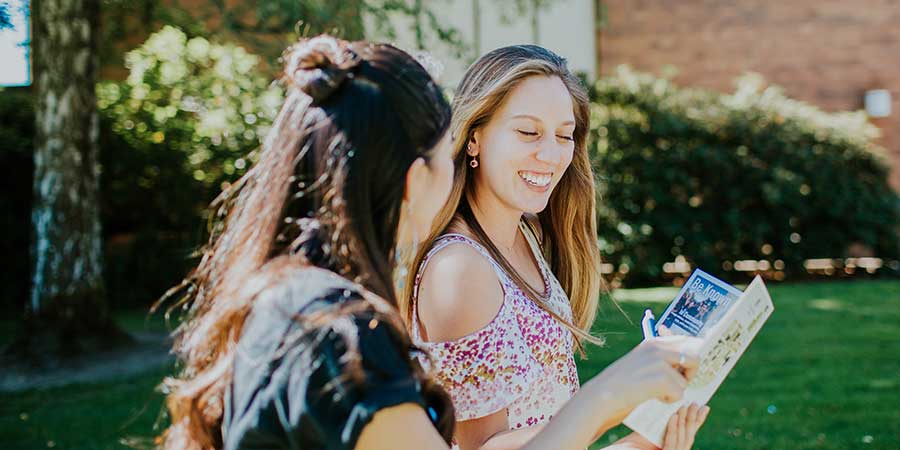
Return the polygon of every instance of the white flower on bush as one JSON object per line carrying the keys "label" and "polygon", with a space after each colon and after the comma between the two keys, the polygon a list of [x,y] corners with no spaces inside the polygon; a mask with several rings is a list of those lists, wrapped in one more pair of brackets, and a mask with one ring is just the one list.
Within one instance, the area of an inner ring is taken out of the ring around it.
{"label": "white flower on bush", "polygon": [[247,163],[235,164],[240,158],[252,158],[251,154],[259,145],[260,136],[264,136],[282,103],[283,94],[276,84],[269,84],[268,76],[257,70],[260,58],[233,44],[211,42],[202,37],[189,38],[178,28],[167,26],[148,38],[144,44],[128,53],[125,59],[129,74],[124,82],[105,82],[98,85],[98,104],[104,115],[112,121],[114,131],[125,139],[135,150],[161,148],[184,152],[191,175],[199,181],[214,184],[245,169]]}

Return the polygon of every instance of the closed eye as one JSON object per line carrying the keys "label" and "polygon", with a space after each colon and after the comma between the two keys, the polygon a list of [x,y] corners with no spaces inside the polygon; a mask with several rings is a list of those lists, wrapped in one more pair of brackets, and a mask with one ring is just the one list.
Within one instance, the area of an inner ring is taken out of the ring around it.
{"label": "closed eye", "polygon": [[538,136],[539,133],[537,132],[533,132],[522,130],[515,130],[519,133],[526,136],[532,136],[530,137]]}
{"label": "closed eye", "polygon": [[557,135],[558,138],[569,141],[574,141],[574,137],[573,136],[561,135]]}

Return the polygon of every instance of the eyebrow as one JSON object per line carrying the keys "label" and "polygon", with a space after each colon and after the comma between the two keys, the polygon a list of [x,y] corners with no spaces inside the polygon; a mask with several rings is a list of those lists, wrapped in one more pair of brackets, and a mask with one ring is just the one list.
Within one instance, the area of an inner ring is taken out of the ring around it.
{"label": "eyebrow", "polygon": [[[524,118],[533,120],[539,122],[542,120],[535,116],[526,114],[518,114],[510,117],[512,119]],[[574,125],[576,124],[574,120],[569,120],[559,125],[563,126],[570,125]]]}

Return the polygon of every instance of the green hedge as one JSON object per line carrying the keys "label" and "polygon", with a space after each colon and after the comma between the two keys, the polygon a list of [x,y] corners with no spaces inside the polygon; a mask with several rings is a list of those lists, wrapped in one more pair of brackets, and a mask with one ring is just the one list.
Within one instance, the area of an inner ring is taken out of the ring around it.
{"label": "green hedge", "polygon": [[[106,245],[105,278],[112,307],[147,305],[182,278],[192,263],[190,255],[206,239],[206,207],[224,185],[240,176],[251,164],[255,150],[280,106],[282,93],[259,68],[259,58],[234,45],[213,43],[201,38],[190,39],[177,28],[165,27],[125,56],[129,74],[127,80],[99,82],[97,89],[100,116],[101,216]],[[4,235],[0,240],[0,250],[11,257],[0,277],[0,296],[4,310],[20,309],[28,297],[30,265],[28,255],[33,168],[32,164],[34,125],[33,93],[27,89],[0,90],[0,139],[4,143],[0,156],[6,175],[0,178],[0,187],[5,193],[0,199]]]}
{"label": "green hedge", "polygon": [[207,206],[226,184],[238,178],[252,163],[254,154],[281,104],[282,93],[259,68],[260,59],[236,45],[211,42],[201,37],[189,38],[179,29],[167,26],[149,37],[145,43],[126,54],[127,80],[100,83],[97,88],[98,104],[102,118],[103,138],[101,145],[103,213],[104,229],[108,237],[106,277],[109,291],[117,304],[147,304],[179,280],[191,266],[190,254],[205,241]]}
{"label": "green hedge", "polygon": [[661,278],[663,264],[680,254],[695,265],[724,276],[723,262],[747,259],[783,260],[786,274],[801,272],[803,259],[846,256],[849,246],[868,248],[880,257],[898,257],[898,197],[887,184],[888,167],[880,149],[871,144],[878,130],[867,122],[863,113],[827,113],[784,96],[778,87],[766,87],[760,76],[748,75],[738,80],[737,90],[731,95],[678,87],[668,79],[635,72],[623,67],[594,85],[590,147],[600,176],[600,240],[604,255],[611,263],[629,265],[628,279],[633,285]]}

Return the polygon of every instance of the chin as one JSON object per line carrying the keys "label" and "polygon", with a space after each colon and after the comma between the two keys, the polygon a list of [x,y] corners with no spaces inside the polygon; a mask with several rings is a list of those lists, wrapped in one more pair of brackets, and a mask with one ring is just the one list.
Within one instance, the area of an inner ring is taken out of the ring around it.
{"label": "chin", "polygon": [[520,209],[525,213],[533,214],[537,214],[545,210],[549,203],[549,197],[538,201],[524,202],[520,205]]}

